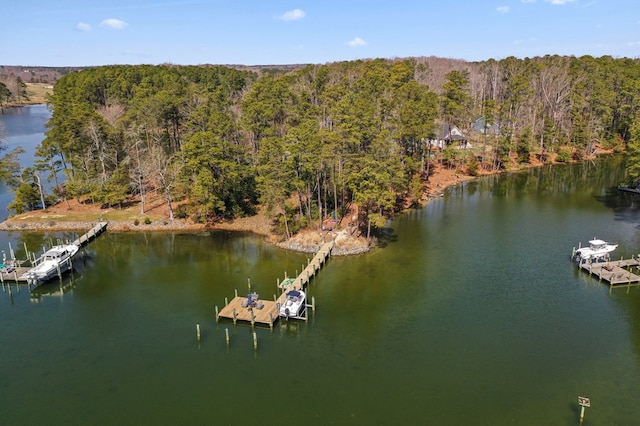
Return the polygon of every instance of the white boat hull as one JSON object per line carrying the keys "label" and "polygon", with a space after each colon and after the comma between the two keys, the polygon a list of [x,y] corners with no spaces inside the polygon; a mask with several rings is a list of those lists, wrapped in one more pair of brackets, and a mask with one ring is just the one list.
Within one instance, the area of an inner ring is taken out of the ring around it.
{"label": "white boat hull", "polygon": [[306,295],[305,295],[304,291],[298,290],[288,291],[286,299],[279,309],[279,313],[280,317],[291,318],[296,318],[300,317],[305,306]]}
{"label": "white boat hull", "polygon": [[611,253],[618,247],[618,244],[611,244],[599,239],[594,239],[589,241],[589,246],[580,248],[574,253],[574,259],[579,262],[594,262],[600,260],[605,260],[609,258]]}
{"label": "white boat hull", "polygon": [[78,250],[78,246],[72,244],[55,246],[50,249],[35,261],[35,266],[26,273],[28,285],[39,285],[54,278],[61,275],[71,269],[72,265],[72,259]]}

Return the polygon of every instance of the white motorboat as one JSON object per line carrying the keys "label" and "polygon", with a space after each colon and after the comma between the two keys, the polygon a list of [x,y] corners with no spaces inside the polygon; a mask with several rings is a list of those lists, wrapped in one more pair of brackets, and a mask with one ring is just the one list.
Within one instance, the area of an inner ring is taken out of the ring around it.
{"label": "white motorboat", "polygon": [[618,244],[612,244],[602,240],[595,238],[589,241],[589,246],[580,248],[575,251],[574,259],[580,262],[586,261],[591,262],[607,259],[611,253],[618,247]]}
{"label": "white motorboat", "polygon": [[27,282],[31,285],[39,285],[71,269],[72,265],[72,258],[77,252],[79,248],[76,244],[66,244],[64,245],[57,245],[52,247],[36,260],[33,267],[27,271]]}
{"label": "white motorboat", "polygon": [[300,317],[304,307],[305,307],[305,292],[301,290],[293,290],[286,293],[286,298],[284,303],[280,307],[279,311],[279,315],[286,318],[295,317]]}

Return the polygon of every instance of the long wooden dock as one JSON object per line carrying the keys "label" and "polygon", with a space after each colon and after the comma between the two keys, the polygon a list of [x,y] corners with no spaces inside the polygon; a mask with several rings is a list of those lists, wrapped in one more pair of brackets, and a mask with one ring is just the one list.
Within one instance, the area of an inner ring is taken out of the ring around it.
{"label": "long wooden dock", "polygon": [[78,247],[82,247],[86,245],[106,230],[109,222],[98,222],[97,224],[84,234],[77,239],[71,243],[74,244],[78,246]]}
{"label": "long wooden dock", "polygon": [[237,290],[234,298],[229,302],[219,311],[216,305],[216,322],[220,319],[225,319],[232,320],[234,324],[240,321],[250,323],[252,326],[256,324],[272,327],[279,317],[279,311],[280,307],[285,301],[287,292],[293,290],[304,290],[310,281],[326,262],[330,255],[334,245],[333,241],[322,245],[320,249],[296,278],[288,281],[279,297],[274,301],[265,300],[259,299],[257,304],[252,304],[255,306],[248,306],[248,297],[241,297],[237,295]]}
{"label": "long wooden dock", "polygon": [[[7,264],[11,266],[6,266],[0,269],[0,282],[4,283],[6,281],[20,283],[28,283],[28,273],[31,268],[31,266],[22,266],[28,263],[32,265],[35,257],[32,259],[28,251],[26,252],[27,260],[20,260],[13,258],[13,250],[10,246],[10,251],[12,258]],[[109,222],[99,222],[85,233],[71,243],[81,247],[85,246],[106,230]]]}
{"label": "long wooden dock", "polygon": [[640,262],[636,259],[631,258],[626,260],[622,259],[617,261],[598,262],[584,263],[580,264],[580,268],[599,278],[599,280],[605,280],[610,286],[631,285],[640,285]]}

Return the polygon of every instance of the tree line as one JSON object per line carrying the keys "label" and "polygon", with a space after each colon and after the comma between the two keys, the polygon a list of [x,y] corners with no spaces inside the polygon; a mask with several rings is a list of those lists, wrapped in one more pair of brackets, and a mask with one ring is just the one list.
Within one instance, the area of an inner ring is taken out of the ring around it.
{"label": "tree line", "polygon": [[[509,168],[537,156],[543,161],[579,159],[592,153],[596,145],[623,149],[627,143],[639,140],[640,66],[637,60],[611,58],[544,56],[539,58],[491,60],[482,62],[446,61],[424,58],[360,60],[299,67],[295,69],[266,68],[258,71],[219,66],[105,66],[68,73],[57,82],[49,102],[52,113],[45,139],[38,148],[36,167],[13,176],[17,195],[11,206],[17,213],[53,202],[41,192],[40,175],[54,180],[64,172],[65,184],[54,183],[56,201],[76,197],[106,206],[119,206],[137,200],[143,214],[148,196],[153,192],[163,196],[172,215],[204,222],[253,214],[259,204],[276,220],[278,230],[286,236],[329,216],[342,217],[349,205],[356,204],[362,212],[359,223],[368,235],[408,200],[419,202],[434,160],[475,174],[481,168]],[[441,152],[430,145],[441,122],[459,126],[482,152],[448,147]],[[471,124],[480,116],[485,130],[491,127],[498,131],[473,134]]]}
{"label": "tree line", "polygon": [[19,104],[29,101],[29,97],[27,93],[27,85],[20,77],[16,77],[12,75],[6,75],[0,74],[0,107],[1,107],[10,103]]}

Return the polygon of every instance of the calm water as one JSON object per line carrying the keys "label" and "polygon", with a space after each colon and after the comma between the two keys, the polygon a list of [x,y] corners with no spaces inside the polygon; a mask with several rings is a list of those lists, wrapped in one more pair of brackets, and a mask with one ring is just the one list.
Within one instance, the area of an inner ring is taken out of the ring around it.
{"label": "calm water", "polygon": [[[578,424],[577,395],[591,398],[585,424],[638,424],[640,416],[636,393],[640,386],[640,288],[610,289],[578,271],[569,259],[572,247],[595,236],[620,243],[617,255],[631,256],[640,252],[638,199],[614,190],[624,176],[623,163],[612,157],[599,163],[538,169],[520,174],[487,178],[451,189],[445,196],[391,222],[382,248],[360,257],[332,258],[309,287],[319,309],[307,324],[281,323],[273,330],[257,329],[259,349],[254,352],[250,328],[216,323],[213,310],[237,289],[246,294],[248,277],[262,298],[273,298],[277,278],[300,269],[307,256],[277,249],[250,235],[225,233],[160,234],[106,233],[89,246],[85,257],[76,261],[76,272],[61,284],[53,282],[31,296],[25,289],[0,292],[0,415],[2,424],[280,424],[284,423],[390,425],[406,424],[525,425]],[[35,248],[71,234],[0,234],[0,247]],[[196,343],[196,322],[202,325],[202,342]],[[231,334],[231,346],[225,344],[225,327]]]}
{"label": "calm water", "polygon": [[[3,144],[6,149],[1,155],[14,150],[16,148],[21,147],[26,151],[19,156],[22,167],[28,167],[32,166],[35,158],[35,150],[44,138],[45,126],[51,115],[46,105],[31,105],[29,106],[10,108],[4,108],[0,116],[0,122],[4,124],[5,139]],[[13,199],[13,192],[0,183],[0,220],[6,219],[10,213],[6,211],[6,207]],[[43,182],[46,182],[43,174]]]}

